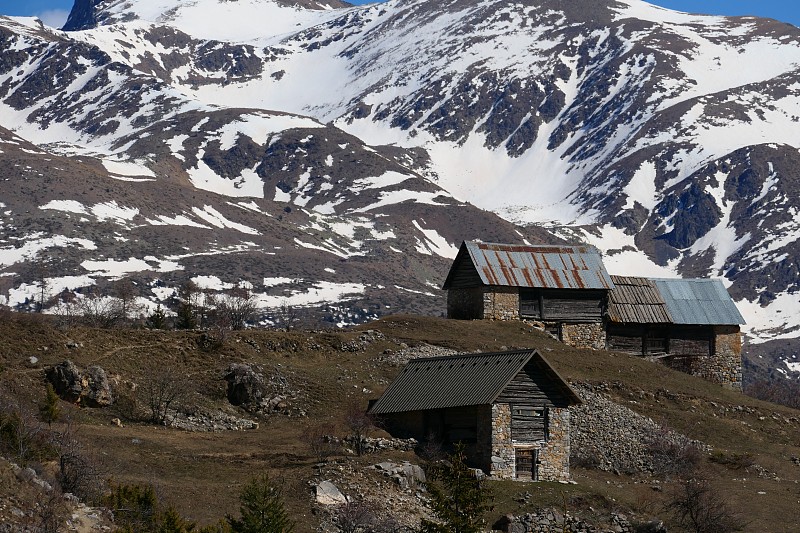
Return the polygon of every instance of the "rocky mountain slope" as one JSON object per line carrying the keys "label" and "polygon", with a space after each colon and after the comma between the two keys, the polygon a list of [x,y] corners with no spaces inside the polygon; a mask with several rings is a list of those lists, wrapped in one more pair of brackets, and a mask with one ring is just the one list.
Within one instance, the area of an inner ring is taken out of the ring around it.
{"label": "rocky mountain slope", "polygon": [[[24,19],[3,19],[0,123],[41,150],[91,166],[133,197],[127,202],[97,186],[84,202],[75,189],[22,209],[34,214],[53,200],[48,216],[86,226],[62,237],[80,240],[97,222],[94,207],[112,201],[132,219],[108,217],[103,223],[158,231],[141,244],[101,245],[83,261],[171,260],[192,274],[216,276],[223,283],[237,283],[239,275],[203,250],[207,241],[244,255],[273,253],[279,267],[248,266],[256,279],[286,277],[387,287],[367,299],[392,299],[401,288],[434,294],[456,245],[466,237],[500,241],[583,239],[603,249],[609,269],[619,274],[723,276],[747,318],[752,342],[792,340],[800,333],[798,290],[797,197],[794,170],[798,157],[800,29],[766,19],[693,16],[662,9],[638,0],[607,0],[587,6],[553,0],[502,2],[399,0],[363,6],[248,0],[225,2],[78,0],[63,33]],[[418,295],[427,310],[444,308],[435,297]],[[99,271],[73,266],[70,275],[96,276]],[[149,261],[150,278],[168,276]]]}

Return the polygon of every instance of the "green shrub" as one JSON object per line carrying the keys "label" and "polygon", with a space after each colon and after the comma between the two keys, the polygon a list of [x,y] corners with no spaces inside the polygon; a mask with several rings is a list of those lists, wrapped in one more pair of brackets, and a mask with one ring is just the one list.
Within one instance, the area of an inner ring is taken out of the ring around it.
{"label": "green shrub", "polygon": [[466,458],[463,444],[458,444],[453,454],[448,456],[448,460],[440,462],[430,467],[426,473],[429,480],[427,486],[430,497],[430,506],[439,523],[422,519],[420,533],[478,533],[484,530],[483,514],[493,508],[490,504],[491,496],[483,481],[465,463]]}
{"label": "green shrub", "polygon": [[226,517],[231,529],[234,533],[291,533],[294,529],[294,523],[289,517],[283,501],[281,488],[271,482],[267,475],[262,475],[253,479],[245,486],[240,494],[240,518]]}

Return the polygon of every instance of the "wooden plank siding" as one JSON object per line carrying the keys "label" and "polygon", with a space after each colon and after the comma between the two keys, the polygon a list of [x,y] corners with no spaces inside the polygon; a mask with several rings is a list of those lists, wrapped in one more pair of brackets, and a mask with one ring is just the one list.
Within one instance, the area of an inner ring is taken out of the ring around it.
{"label": "wooden plank siding", "polygon": [[461,442],[465,444],[473,444],[477,442],[477,406],[465,406],[459,407],[447,408],[443,410],[444,436],[446,442]]}
{"label": "wooden plank siding", "polygon": [[473,288],[483,286],[481,278],[466,249],[463,247],[455,259],[448,277],[449,284],[448,289],[469,288]]}
{"label": "wooden plank siding", "polygon": [[511,410],[512,414],[511,425],[512,437],[513,441],[523,443],[531,443],[546,440],[546,431],[547,421],[545,408],[535,408],[528,406],[511,405]]}
{"label": "wooden plank siding", "polygon": [[607,329],[607,345],[609,349],[631,354],[644,355],[708,356],[714,354],[714,335],[713,328],[709,326],[670,326],[660,325],[651,327],[639,325],[628,325],[608,324]]}
{"label": "wooden plank siding", "polygon": [[526,406],[533,407],[559,407],[569,405],[569,400],[553,379],[549,378],[543,370],[538,368],[534,362],[529,362],[509,383],[497,397],[495,403],[505,403],[520,407]]}
{"label": "wooden plank siding", "polygon": [[532,289],[520,288],[520,316],[524,318],[531,318],[544,321],[597,322],[602,321],[605,309],[606,291],[590,290],[582,290]]}

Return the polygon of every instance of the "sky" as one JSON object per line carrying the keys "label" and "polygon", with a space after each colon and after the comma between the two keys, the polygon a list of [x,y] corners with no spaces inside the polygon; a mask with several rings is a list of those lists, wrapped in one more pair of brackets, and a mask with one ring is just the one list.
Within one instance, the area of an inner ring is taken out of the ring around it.
{"label": "sky", "polygon": [[[650,2],[667,8],[690,12],[720,15],[752,15],[772,18],[800,26],[800,1],[796,0],[650,0]],[[16,16],[37,16],[49,25],[56,27],[63,25],[72,6],[74,0],[0,0],[0,14]],[[360,4],[368,3],[368,0],[350,0],[351,3]]]}

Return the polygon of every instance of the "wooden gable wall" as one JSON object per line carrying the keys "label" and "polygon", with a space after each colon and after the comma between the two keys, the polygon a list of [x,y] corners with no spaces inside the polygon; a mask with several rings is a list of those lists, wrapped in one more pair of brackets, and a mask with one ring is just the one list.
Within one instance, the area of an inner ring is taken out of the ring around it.
{"label": "wooden gable wall", "polygon": [[570,401],[558,378],[551,378],[548,372],[532,359],[525,366],[509,383],[497,397],[494,403],[506,403],[513,405],[536,407],[566,407],[570,406]]}

